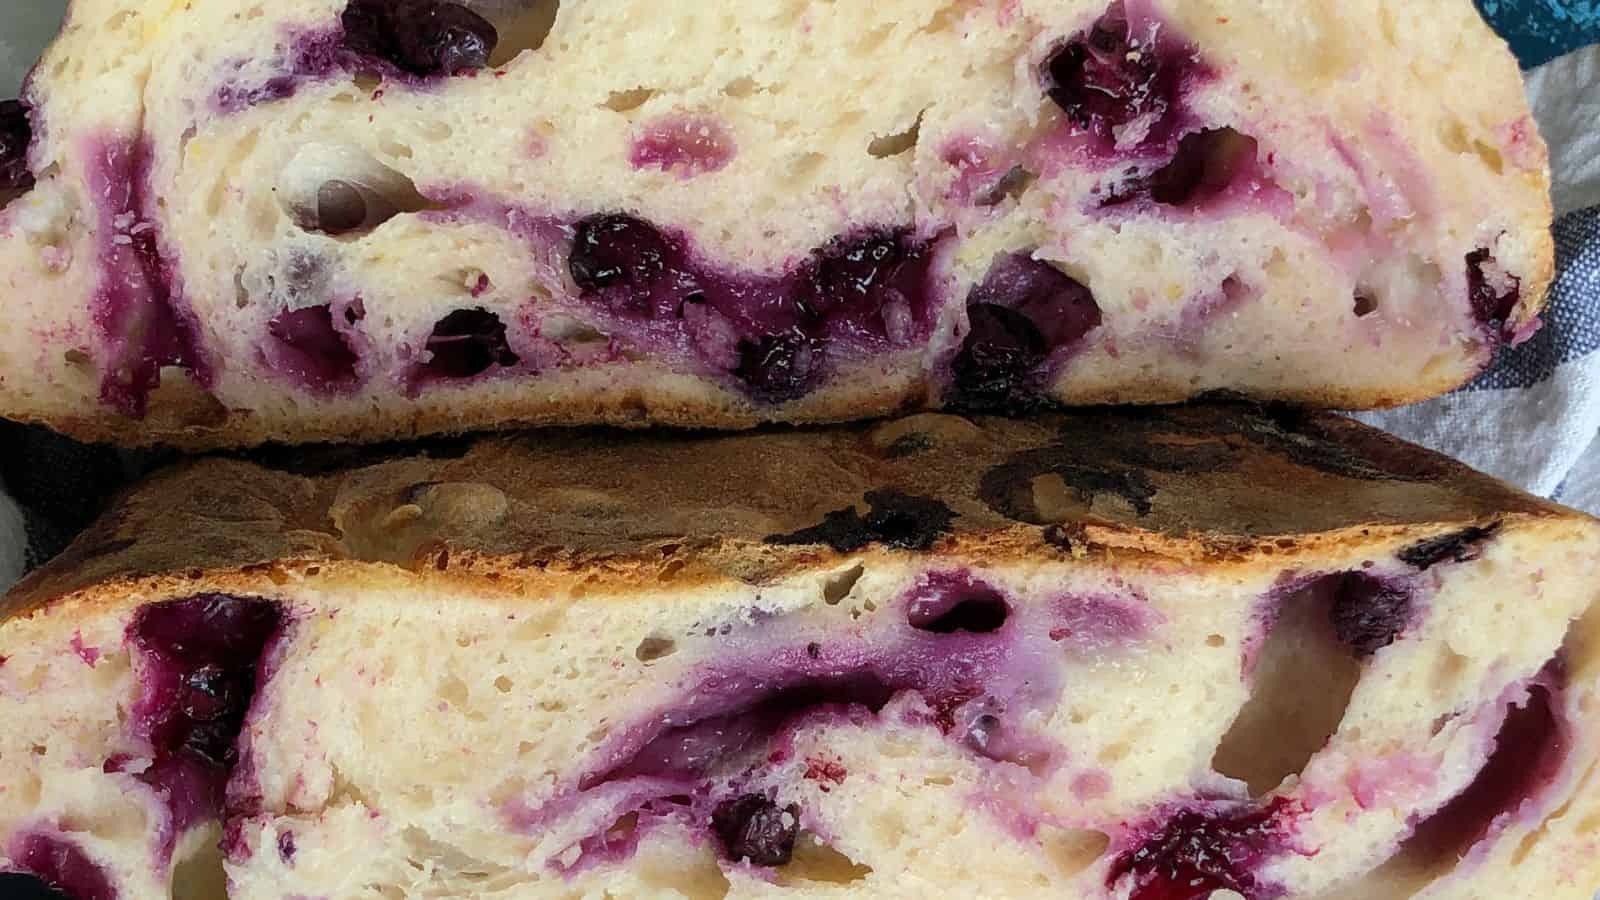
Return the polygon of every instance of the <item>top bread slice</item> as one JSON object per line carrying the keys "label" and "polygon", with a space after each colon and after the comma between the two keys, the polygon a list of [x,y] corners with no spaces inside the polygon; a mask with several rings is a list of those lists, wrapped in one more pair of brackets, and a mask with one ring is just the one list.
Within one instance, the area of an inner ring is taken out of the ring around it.
{"label": "top bread slice", "polygon": [[667,424],[721,428],[862,418],[917,406],[1028,409],[1045,397],[1070,404],[1177,401],[1214,389],[1329,407],[1378,407],[1439,395],[1479,373],[1502,344],[1531,335],[1552,270],[1547,163],[1512,57],[1465,0],[1240,3],[1227,0],[888,0],[868,4],[770,0],[475,0],[464,6],[432,0],[73,0],[64,30],[29,79],[22,104],[0,109],[0,180],[16,196],[0,212],[0,413],[94,439],[191,447],[400,437],[529,423]]}

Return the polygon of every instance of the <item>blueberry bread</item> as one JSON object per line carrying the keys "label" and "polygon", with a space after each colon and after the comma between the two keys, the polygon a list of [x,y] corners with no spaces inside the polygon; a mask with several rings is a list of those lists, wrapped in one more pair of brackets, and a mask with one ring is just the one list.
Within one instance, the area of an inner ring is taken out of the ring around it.
{"label": "blueberry bread", "polygon": [[0,283],[12,298],[0,337],[0,413],[97,439],[200,447],[415,436],[521,423],[669,424],[723,428],[850,419],[923,406],[962,410],[1182,400],[1214,389],[1326,407],[1376,407],[1438,395],[1481,371],[1500,345],[1532,334],[1552,270],[1546,151],[1528,114],[1515,61],[1466,0],[1236,3],[1225,0],[1046,0],[814,3],[803,0],[475,0],[277,0],[271,3],[74,0],[65,30],[0,120],[0,181],[14,198],[0,213]]}
{"label": "blueberry bread", "polygon": [[55,885],[80,900],[214,896],[241,898],[897,897],[1082,898],[1539,898],[1585,900],[1600,886],[1597,689],[1600,678],[1597,523],[1345,420],[1225,409],[1056,415],[1029,422],[928,414],[869,427],[694,439],[575,434],[439,443],[420,453],[381,448],[206,459],[157,476],[6,601],[0,654],[0,872]]}

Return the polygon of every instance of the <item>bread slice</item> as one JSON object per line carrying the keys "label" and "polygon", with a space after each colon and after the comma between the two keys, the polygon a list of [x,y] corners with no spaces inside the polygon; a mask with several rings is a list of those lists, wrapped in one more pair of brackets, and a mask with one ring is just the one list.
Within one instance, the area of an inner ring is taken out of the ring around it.
{"label": "bread slice", "polygon": [[215,896],[276,898],[1230,897],[1587,899],[1600,882],[1597,695],[1600,679],[1597,523],[1345,420],[1319,415],[1296,421],[1244,408],[1071,415],[1026,422],[925,415],[865,428],[685,439],[573,434],[442,443],[424,452],[286,452],[258,463],[215,457],[159,474],[7,600],[0,638],[0,868],[32,872],[85,900]]}
{"label": "bread slice", "polygon": [[1480,372],[1501,344],[1532,333],[1552,271],[1547,162],[1512,56],[1466,0],[1241,3],[1228,0],[896,0],[838,4],[798,0],[479,0],[468,7],[437,0],[74,0],[66,27],[4,120],[12,179],[33,187],[0,212],[0,286],[11,300],[0,334],[0,413],[96,439],[193,447],[401,437],[528,423],[668,424],[720,428],[843,420],[926,406],[1031,408],[1042,396],[1077,404],[1176,401],[1214,389],[1334,408],[1380,407],[1442,394]]}

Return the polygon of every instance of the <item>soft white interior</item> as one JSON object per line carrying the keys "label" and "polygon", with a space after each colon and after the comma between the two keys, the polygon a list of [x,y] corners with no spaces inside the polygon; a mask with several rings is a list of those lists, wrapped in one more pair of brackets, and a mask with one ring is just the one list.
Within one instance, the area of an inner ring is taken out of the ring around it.
{"label": "soft white interior", "polygon": [[[860,726],[839,719],[799,731],[791,760],[773,766],[780,799],[804,810],[795,862],[767,872],[719,861],[713,838],[675,826],[647,830],[636,855],[565,878],[552,868],[582,838],[610,827],[610,811],[582,803],[542,824],[517,828],[507,810],[536,809],[592,766],[606,736],[679,699],[694,664],[760,651],[769,636],[798,623],[825,641],[905,613],[898,600],[927,564],[877,553],[765,586],[671,587],[627,597],[603,591],[516,596],[380,570],[296,574],[262,594],[282,598],[294,616],[279,666],[252,706],[245,746],[264,804],[241,831],[252,854],[227,866],[232,898],[618,897],[917,897],[963,885],[989,897],[1107,897],[1106,874],[1140,820],[1167,804],[1209,796],[1281,795],[1312,804],[1291,852],[1261,872],[1299,897],[1589,897],[1595,881],[1595,710],[1600,620],[1593,608],[1596,554],[1572,532],[1529,528],[1500,536],[1479,561],[1433,569],[1421,624],[1363,663],[1317,639],[1293,610],[1260,646],[1262,600],[1283,569],[1256,565],[1200,572],[1063,562],[969,567],[1029,609],[1064,595],[1143,594],[1152,625],[1140,639],[1088,649],[1058,645],[1064,692],[1027,724],[1067,750],[1069,762],[1046,775],[984,759],[928,726],[906,726],[887,713]],[[74,626],[49,616],[9,623],[0,635],[1,836],[44,825],[64,832],[111,872],[127,898],[167,897],[170,872],[153,870],[149,832],[156,800],[128,776],[104,774],[104,759],[134,749],[122,725],[134,693],[122,613],[90,615]],[[1504,691],[1538,672],[1560,649],[1571,679],[1561,707],[1574,741],[1560,779],[1466,864],[1395,853],[1410,814],[1435,808],[1472,780]],[[1355,799],[1353,775],[1404,755],[1424,760],[1432,778],[1390,785],[1364,808]],[[1298,570],[1393,569],[1393,547],[1371,546],[1281,565]],[[214,832],[194,832],[180,849],[183,887],[215,874]],[[837,783],[802,777],[808,757],[835,761],[849,774]],[[92,667],[68,643],[75,635],[101,653]],[[1085,772],[1105,775],[1104,794],[1082,789]],[[292,866],[277,852],[281,834],[293,833]],[[1241,677],[1246,652],[1259,659],[1252,678]]]}
{"label": "soft white interior", "polygon": [[[1289,196],[1275,211],[1249,205],[1199,216],[1086,214],[1085,195],[1104,176],[1047,149],[1063,118],[1043,92],[1038,68],[1054,47],[1105,12],[1105,0],[1028,0],[1003,4],[904,0],[858,5],[770,0],[683,4],[485,0],[475,3],[505,34],[494,72],[415,89],[342,75],[301,85],[294,97],[223,115],[211,103],[222,84],[256,85],[279,73],[296,35],[333,28],[345,0],[177,4],[137,0],[76,0],[65,37],[50,51],[30,89],[46,127],[36,154],[42,185],[0,214],[0,277],[42,298],[0,322],[0,394],[12,414],[88,417],[105,353],[84,310],[96,282],[85,142],[104,135],[151,141],[158,220],[217,378],[214,402],[195,398],[171,372],[156,407],[189,426],[213,425],[231,409],[255,436],[380,432],[534,419],[646,418],[726,422],[859,416],[921,398],[965,329],[964,299],[998,252],[1034,252],[1091,288],[1105,318],[1051,388],[1065,401],[1180,399],[1216,387],[1325,403],[1368,405],[1433,394],[1459,383],[1486,360],[1482,336],[1467,314],[1465,255],[1481,247],[1532,288],[1547,256],[1544,154],[1527,113],[1514,61],[1469,4],[1159,2],[1150,6],[1196,43],[1217,77],[1189,98],[1202,127],[1231,127],[1258,139],[1260,161]],[[729,269],[781,272],[833,237],[878,224],[956,230],[961,240],[940,270],[942,303],[932,344],[879,358],[840,361],[842,373],[788,408],[753,408],[744,393],[689,361],[648,346],[598,365],[586,351],[613,326],[578,298],[564,264],[570,233],[507,231],[507,208],[560,225],[594,212],[626,210],[690,234],[704,256]],[[526,359],[542,336],[567,354],[536,377],[447,388],[409,400],[397,388],[436,323],[453,310],[481,306],[499,314]],[[360,295],[368,314],[357,330],[367,385],[352,396],[317,397],[262,366],[265,323],[281,311]],[[631,142],[647,129],[687,117],[714,123],[737,148],[724,168],[692,177],[629,164]],[[323,180],[336,178],[394,198],[402,212],[367,232],[336,237],[304,231],[294,219]],[[952,200],[952,151],[978,142],[1038,178],[993,208]],[[482,202],[464,223],[419,216],[413,187],[434,198],[465,189]],[[1216,307],[1230,278],[1244,299]],[[1357,292],[1377,303],[1358,316]],[[315,265],[313,284],[292,272]]]}

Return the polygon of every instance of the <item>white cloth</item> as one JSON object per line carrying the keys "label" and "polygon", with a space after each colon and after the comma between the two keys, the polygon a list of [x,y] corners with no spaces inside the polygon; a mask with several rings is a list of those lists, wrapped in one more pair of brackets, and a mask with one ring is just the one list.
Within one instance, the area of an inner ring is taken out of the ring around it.
{"label": "white cloth", "polygon": [[1357,418],[1452,456],[1501,479],[1587,511],[1600,513],[1600,366],[1600,125],[1600,44],[1561,57],[1529,73],[1528,89],[1535,116],[1551,148],[1556,210],[1557,275],[1545,317],[1546,327],[1527,344],[1504,353],[1495,367],[1467,387],[1447,396],[1396,410],[1359,414]]}

